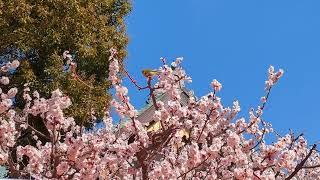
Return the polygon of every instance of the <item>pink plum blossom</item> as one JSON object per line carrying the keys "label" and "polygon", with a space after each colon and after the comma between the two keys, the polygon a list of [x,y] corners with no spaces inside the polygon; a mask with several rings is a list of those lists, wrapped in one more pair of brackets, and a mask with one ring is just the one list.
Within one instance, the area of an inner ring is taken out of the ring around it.
{"label": "pink plum blossom", "polygon": [[[59,89],[54,90],[49,98],[43,98],[37,91],[31,92],[27,85],[21,90],[14,87],[5,92],[4,88],[0,90],[1,95],[0,108],[0,165],[8,167],[11,178],[57,179],[207,179],[251,179],[255,180],[288,179],[320,179],[320,157],[316,144],[309,146],[304,136],[291,133],[280,136],[276,134],[277,139],[272,143],[266,144],[268,135],[275,134],[272,125],[265,121],[262,115],[271,89],[279,80],[283,74],[283,70],[276,71],[274,67],[270,66],[265,86],[266,94],[261,100],[260,105],[250,110],[247,121],[244,117],[237,117],[241,109],[238,101],[234,101],[231,107],[225,107],[217,93],[223,86],[216,79],[211,82],[213,90],[200,98],[192,97],[185,104],[181,103],[184,84],[191,80],[181,66],[182,58],[177,58],[169,67],[163,59],[163,66],[159,68],[159,76],[155,77],[154,85],[152,79],[147,80],[145,87],[141,86],[129,75],[134,85],[140,90],[148,90],[150,101],[154,109],[153,114],[142,122],[138,120],[140,114],[132,104],[130,100],[128,88],[123,85],[119,73],[120,69],[116,50],[111,48],[110,53],[109,79],[115,90],[114,96],[110,103],[111,108],[117,113],[120,119],[120,124],[114,125],[114,117],[110,115],[110,108],[105,108],[103,120],[105,127],[92,132],[86,132],[82,126],[77,125],[74,118],[66,115],[66,110],[72,105],[72,101]],[[22,93],[26,106],[22,109],[14,108],[13,101],[18,91]],[[45,127],[47,131],[40,131],[28,121],[28,116],[37,116]],[[33,144],[22,145],[17,142],[27,132],[31,132]],[[2,66],[1,71],[6,72],[11,68],[19,67],[19,61],[13,61]],[[155,94],[168,93],[166,101],[159,99]],[[10,83],[8,78],[3,76],[0,80],[1,84],[6,85]],[[64,59],[73,59],[68,50],[63,53]],[[96,116],[90,108],[87,113]],[[156,130],[150,130],[152,125],[157,126]]]}

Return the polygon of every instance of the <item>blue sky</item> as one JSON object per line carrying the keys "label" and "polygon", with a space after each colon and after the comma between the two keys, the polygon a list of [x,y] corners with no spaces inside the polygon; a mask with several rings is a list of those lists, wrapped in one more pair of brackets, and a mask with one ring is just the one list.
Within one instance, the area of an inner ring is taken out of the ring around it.
{"label": "blue sky", "polygon": [[[127,19],[128,33],[130,40],[126,65],[131,74],[141,83],[146,83],[140,71],[145,68],[158,68],[161,64],[159,57],[166,57],[169,61],[180,56],[184,57],[183,66],[188,74],[193,78],[193,83],[189,85],[198,97],[209,92],[211,79],[217,79],[224,85],[220,94],[225,105],[231,105],[233,100],[238,99],[242,108],[241,116],[248,117],[248,111],[250,107],[257,107],[260,97],[264,95],[264,82],[267,77],[267,69],[271,64],[278,68],[282,68],[286,71],[284,76],[273,90],[263,118],[272,123],[274,128],[284,135],[290,127],[297,133],[303,132],[311,144],[320,140],[320,119],[319,115],[320,91],[320,10],[320,1],[277,0],[261,1],[248,0],[238,1],[192,0],[157,0],[149,1],[135,0],[133,4],[133,11]],[[126,84],[129,90],[133,104],[139,108],[143,107],[148,92],[139,92],[126,80]]]}

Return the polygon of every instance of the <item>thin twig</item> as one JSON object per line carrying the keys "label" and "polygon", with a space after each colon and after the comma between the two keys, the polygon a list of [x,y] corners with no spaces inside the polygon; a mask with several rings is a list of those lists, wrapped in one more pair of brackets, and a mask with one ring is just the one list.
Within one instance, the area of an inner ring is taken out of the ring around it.
{"label": "thin twig", "polygon": [[28,124],[28,128],[29,127],[34,131],[46,139],[50,141],[51,139],[47,136],[42,133],[34,128],[34,127]]}

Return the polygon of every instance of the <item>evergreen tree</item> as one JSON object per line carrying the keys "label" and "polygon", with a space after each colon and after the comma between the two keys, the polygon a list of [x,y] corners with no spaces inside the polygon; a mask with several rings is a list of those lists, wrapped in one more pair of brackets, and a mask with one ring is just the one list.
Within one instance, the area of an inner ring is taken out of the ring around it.
{"label": "evergreen tree", "polygon": [[[2,57],[1,61],[16,59],[20,60],[21,66],[11,75],[12,83],[12,87],[22,87],[26,82],[32,91],[37,89],[41,95],[50,96],[52,91],[58,88],[60,89],[71,98],[72,106],[66,113],[75,118],[78,123],[88,125],[91,118],[90,109],[94,110],[97,117],[101,117],[103,110],[108,104],[110,97],[107,91],[112,86],[108,80],[109,48],[116,48],[118,52],[117,56],[121,62],[126,57],[126,48],[128,41],[124,20],[124,17],[131,11],[131,4],[129,0],[0,0],[0,50]],[[76,72],[78,79],[70,70],[69,63],[63,60],[62,54],[65,50],[69,51],[76,64]],[[22,92],[16,97],[16,106],[20,108],[24,106],[23,101]],[[30,117],[29,122],[40,128],[36,117]]]}

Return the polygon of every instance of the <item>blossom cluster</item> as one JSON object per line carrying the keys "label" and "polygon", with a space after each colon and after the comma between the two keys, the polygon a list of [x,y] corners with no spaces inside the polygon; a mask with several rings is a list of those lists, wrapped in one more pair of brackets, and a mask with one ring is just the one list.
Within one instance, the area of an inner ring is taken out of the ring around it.
{"label": "blossom cluster", "polygon": [[[181,105],[181,94],[185,83],[192,82],[181,66],[182,58],[177,58],[171,65],[163,64],[154,80],[148,76],[146,87],[141,87],[132,81],[141,90],[150,91],[150,98],[155,109],[151,118],[141,123],[138,119],[139,113],[131,103],[128,94],[128,89],[123,85],[119,75],[119,64],[116,50],[112,49],[110,58],[109,79],[115,90],[115,94],[111,104],[121,119],[121,124],[115,125],[107,107],[103,121],[105,126],[93,132],[86,132],[82,127],[77,125],[72,117],[67,117],[64,112],[72,103],[69,98],[58,89],[52,92],[51,98],[46,99],[41,97],[37,91],[31,92],[27,85],[23,90],[23,96],[26,102],[24,109],[16,111],[13,101],[19,89],[14,88],[4,91],[10,80],[6,76],[1,77],[0,130],[0,165],[9,167],[9,177],[22,178],[31,177],[37,179],[184,179],[245,179],[262,180],[285,179],[320,179],[320,159],[316,144],[308,146],[306,139],[301,135],[296,136],[293,132],[282,136],[275,133],[270,123],[266,122],[262,116],[272,87],[276,84],[283,74],[283,70],[275,71],[273,66],[269,68],[265,89],[267,94],[261,98],[261,105],[250,111],[248,121],[243,118],[238,118],[238,114],[241,109],[238,101],[234,101],[232,107],[225,107],[218,95],[222,87],[221,83],[216,80],[211,81],[212,91],[198,99],[192,96],[188,97],[187,105]],[[22,146],[18,142],[26,131],[31,131],[33,141],[28,145]],[[31,116],[39,116],[39,123],[46,127],[46,131],[40,131],[27,119]],[[14,61],[3,66],[0,70],[5,73],[10,68],[17,68],[20,62]],[[161,101],[155,97],[160,93],[168,93],[169,101]],[[267,145],[266,136],[276,134],[277,140],[273,143]],[[68,53],[64,53],[64,58],[71,58]],[[149,129],[157,124],[159,128]]]}

